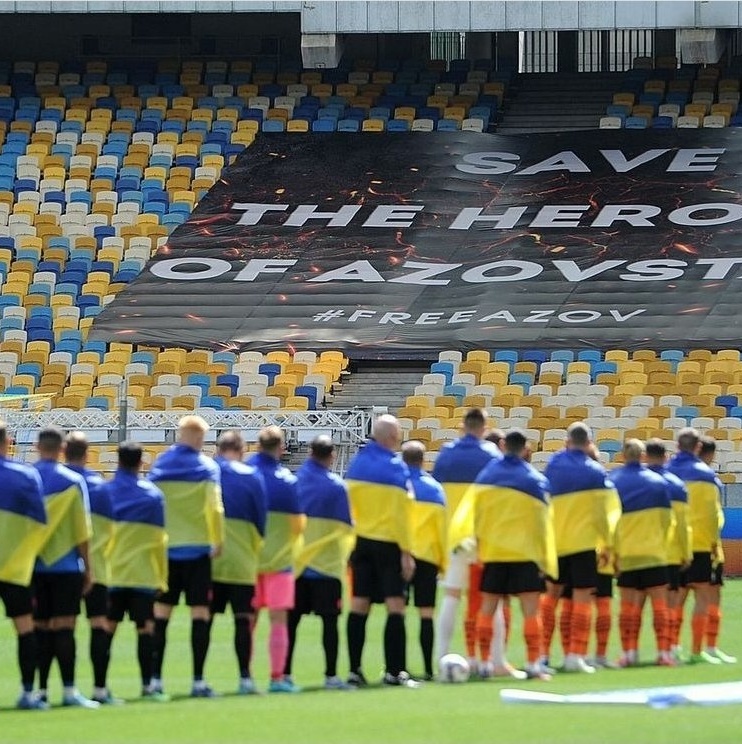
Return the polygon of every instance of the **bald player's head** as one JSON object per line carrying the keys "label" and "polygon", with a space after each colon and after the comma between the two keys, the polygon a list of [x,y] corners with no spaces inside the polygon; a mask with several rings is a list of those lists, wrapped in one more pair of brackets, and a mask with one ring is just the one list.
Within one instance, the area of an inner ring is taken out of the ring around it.
{"label": "bald player's head", "polygon": [[183,417],[179,420],[177,437],[179,441],[197,450],[201,450],[203,446],[205,436],[209,429],[209,425],[201,416],[195,415],[188,415]]}
{"label": "bald player's head", "polygon": [[413,467],[422,468],[426,449],[424,444],[418,440],[409,440],[403,444],[401,450],[403,459],[406,464]]}
{"label": "bald player's head", "polygon": [[395,452],[401,439],[401,428],[396,417],[389,414],[384,414],[376,418],[372,426],[372,431],[371,436],[379,445]]}
{"label": "bald player's head", "polygon": [[319,435],[312,440],[310,447],[310,455],[313,460],[324,466],[329,467],[332,463],[334,458],[335,446],[330,436],[326,435]]}

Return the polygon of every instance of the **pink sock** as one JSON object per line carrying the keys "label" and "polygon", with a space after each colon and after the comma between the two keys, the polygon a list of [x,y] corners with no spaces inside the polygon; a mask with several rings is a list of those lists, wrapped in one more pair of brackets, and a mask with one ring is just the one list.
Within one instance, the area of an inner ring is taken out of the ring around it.
{"label": "pink sock", "polygon": [[271,679],[282,679],[288,651],[288,630],[286,624],[280,624],[272,624],[270,629],[269,648],[271,672]]}

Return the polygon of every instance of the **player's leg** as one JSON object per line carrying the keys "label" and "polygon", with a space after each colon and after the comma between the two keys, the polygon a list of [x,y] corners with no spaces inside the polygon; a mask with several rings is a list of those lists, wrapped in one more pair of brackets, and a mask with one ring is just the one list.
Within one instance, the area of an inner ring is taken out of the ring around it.
{"label": "player's leg", "polygon": [[419,643],[423,660],[425,680],[433,680],[434,619],[437,584],[438,567],[431,563],[424,561],[417,561],[415,573],[411,585],[414,590],[414,603],[419,613],[420,622],[419,629]]}
{"label": "player's leg", "polygon": [[549,666],[552,640],[556,624],[556,608],[568,577],[566,559],[559,557],[559,576],[548,578],[545,582],[545,590],[540,596],[540,611],[542,622],[542,654],[541,661],[545,666]]}
{"label": "player's leg", "polygon": [[618,582],[620,597],[619,630],[622,652],[619,662],[619,666],[624,667],[635,666],[638,662],[638,651],[637,647],[639,623],[641,612],[642,593],[636,587],[636,571],[625,571],[619,575]]}
{"label": "player's leg", "polygon": [[38,659],[38,647],[32,611],[33,604],[32,595],[30,587],[0,582],[0,595],[4,604],[7,617],[12,620],[17,638],[17,660],[21,678],[21,694],[17,702],[17,708],[25,710],[36,710],[48,708],[48,704],[33,693],[34,680]]}
{"label": "player's leg", "polygon": [[337,675],[337,663],[339,651],[339,642],[338,621],[342,608],[342,586],[340,580],[335,578],[313,580],[311,603],[312,611],[321,618],[322,626],[322,643],[325,661],[324,680],[324,689],[339,690],[346,690],[351,688]]}
{"label": "player's leg", "polygon": [[162,678],[162,671],[167,639],[167,629],[174,608],[179,602],[180,596],[184,589],[184,567],[185,561],[178,561],[168,560],[168,589],[157,597],[153,607],[154,619],[154,634],[153,657],[152,678],[151,683],[152,689],[160,693],[163,693]]}
{"label": "player's leg", "polygon": [[570,640],[569,650],[564,663],[564,671],[574,671],[586,673],[593,673],[596,669],[585,662],[592,625],[593,599],[597,582],[597,565],[594,551],[586,551],[568,556],[569,562],[569,579],[573,589],[572,614],[570,629]]}
{"label": "player's leg", "polygon": [[233,645],[238,665],[239,675],[238,694],[255,694],[257,691],[251,675],[252,639],[252,627],[254,620],[254,613],[252,609],[252,602],[254,595],[254,587],[250,585],[232,585],[231,604],[234,621],[234,628]]}
{"label": "player's leg", "polygon": [[594,602],[596,611],[595,625],[596,643],[595,657],[592,663],[594,667],[611,668],[615,666],[607,657],[607,650],[612,624],[613,575],[599,573]]}
{"label": "player's leg", "polygon": [[33,609],[34,627],[37,644],[37,653],[39,677],[39,686],[38,695],[40,700],[45,703],[49,700],[47,691],[49,674],[54,657],[54,637],[50,628],[51,606],[51,584],[49,580],[49,574],[41,573],[34,573],[32,580]]}
{"label": "player's leg", "polygon": [[572,618],[572,589],[570,585],[565,585],[558,602],[559,632],[560,640],[564,657],[568,652]]}
{"label": "player's leg", "polygon": [[[126,611],[135,626],[137,634],[137,658],[140,674],[142,699],[151,702],[166,702],[170,700],[170,696],[161,691],[161,687],[156,687],[153,673],[155,636],[154,593],[147,591],[127,590],[123,592],[111,592],[111,608],[112,619],[119,622],[124,618]],[[123,595],[118,599],[117,594]]]}
{"label": "player's leg", "polygon": [[541,617],[539,610],[540,602],[540,591],[522,592],[518,596],[523,616],[523,631],[526,648],[526,673],[529,677],[548,681],[552,677],[543,667],[540,660],[543,631]]}
{"label": "player's leg", "polygon": [[682,661],[683,656],[680,641],[680,636],[683,614],[683,608],[688,592],[686,584],[687,571],[681,571],[680,565],[669,565],[668,570],[669,585],[668,598],[669,632],[671,655],[676,662]]}
{"label": "player's leg", "polygon": [[374,564],[371,558],[368,542],[362,538],[357,538],[356,547],[350,557],[351,575],[351,599],[350,608],[346,622],[346,636],[348,651],[350,672],[348,678],[348,683],[356,687],[365,687],[367,683],[362,670],[362,655],[365,644],[366,630],[366,625],[371,605],[371,598],[375,592],[376,578]]}
{"label": "player's leg", "polygon": [[653,615],[653,625],[658,653],[657,658],[657,664],[663,666],[674,666],[675,664],[670,653],[669,618],[669,611],[667,603],[668,587],[666,583],[660,584],[655,582],[661,581],[663,576],[667,576],[664,567],[660,569],[646,569],[645,574],[646,593],[651,603]]}
{"label": "player's leg", "polygon": [[99,704],[86,698],[76,689],[75,682],[76,652],[75,627],[82,599],[83,575],[78,573],[60,573],[55,575],[52,597],[52,615],[49,626],[54,636],[54,652],[58,664],[63,686],[63,705],[87,708],[98,708]]}
{"label": "player's leg", "polygon": [[722,615],[721,608],[721,600],[722,588],[724,584],[723,576],[724,570],[724,564],[720,562],[713,566],[710,597],[707,621],[706,642],[706,652],[726,663],[736,663],[737,659],[723,652],[717,645]]}
{"label": "player's leg", "polygon": [[92,699],[104,703],[111,702],[110,696],[106,694],[106,679],[112,638],[107,617],[108,613],[108,587],[95,582],[84,599],[90,630],[89,653],[93,674],[93,692]]}
{"label": "player's leg", "polygon": [[292,664],[298,626],[300,622],[302,615],[311,611],[311,599],[312,587],[308,585],[310,580],[300,577],[295,580],[295,599],[293,609],[289,611],[287,619],[288,641],[288,647],[284,669],[284,677],[290,679],[292,674]]}
{"label": "player's leg", "polygon": [[295,582],[292,571],[264,574],[265,605],[268,609],[270,625],[269,637],[270,679],[269,692],[299,692],[300,688],[294,684],[290,678],[284,678],[284,671],[286,664],[289,644],[288,627],[288,614],[293,609],[295,601]]}
{"label": "player's leg", "polygon": [[384,598],[387,614],[384,632],[384,649],[385,665],[384,684],[410,686],[414,685],[406,670],[406,641],[405,618],[407,586],[401,575],[401,552],[397,544],[385,543],[377,546],[376,554],[381,592]]}
{"label": "player's leg", "polygon": [[694,593],[694,605],[691,623],[692,637],[691,655],[689,661],[693,663],[703,663],[720,664],[720,660],[706,653],[703,649],[703,642],[706,635],[709,608],[713,595],[711,587],[712,570],[711,553],[696,552],[687,573],[688,586]]}
{"label": "player's leg", "polygon": [[[455,628],[457,610],[461,600],[462,590],[466,589],[471,558],[471,554],[462,547],[450,554],[448,568],[441,584],[444,593],[439,611],[435,633],[437,644],[436,657],[440,658],[450,652],[451,644]],[[475,656],[476,640],[475,622],[466,635],[467,653],[471,659]]]}
{"label": "player's leg", "polygon": [[186,604],[190,607],[191,621],[191,641],[193,680],[191,697],[214,697],[214,692],[204,679],[204,669],[210,641],[210,605],[212,589],[211,570],[211,558],[206,555],[183,563],[189,563],[185,586]]}
{"label": "player's leg", "polygon": [[[479,667],[480,672],[485,671],[491,655],[492,629],[492,622],[480,626],[479,621],[481,602],[481,594],[479,589],[483,567],[479,561],[473,559],[468,568],[468,575],[466,579],[466,608],[464,622],[464,635],[467,655],[473,672]],[[477,657],[481,663],[477,666]]]}

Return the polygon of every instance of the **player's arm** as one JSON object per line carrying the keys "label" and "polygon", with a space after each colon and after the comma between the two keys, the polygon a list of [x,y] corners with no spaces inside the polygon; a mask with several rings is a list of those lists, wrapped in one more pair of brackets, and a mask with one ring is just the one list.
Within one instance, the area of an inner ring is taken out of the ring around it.
{"label": "player's arm", "polygon": [[83,562],[83,595],[87,595],[91,588],[94,582],[94,578],[92,574],[89,556],[89,541],[85,540],[77,545],[77,549],[79,553],[80,557]]}

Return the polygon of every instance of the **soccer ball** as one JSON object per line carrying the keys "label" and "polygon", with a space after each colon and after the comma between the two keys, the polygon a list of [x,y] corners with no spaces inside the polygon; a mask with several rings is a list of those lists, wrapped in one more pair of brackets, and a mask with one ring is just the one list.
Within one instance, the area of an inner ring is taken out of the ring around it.
{"label": "soccer ball", "polygon": [[439,681],[445,683],[462,683],[468,681],[470,674],[470,667],[467,659],[458,654],[452,653],[443,656],[439,662]]}

